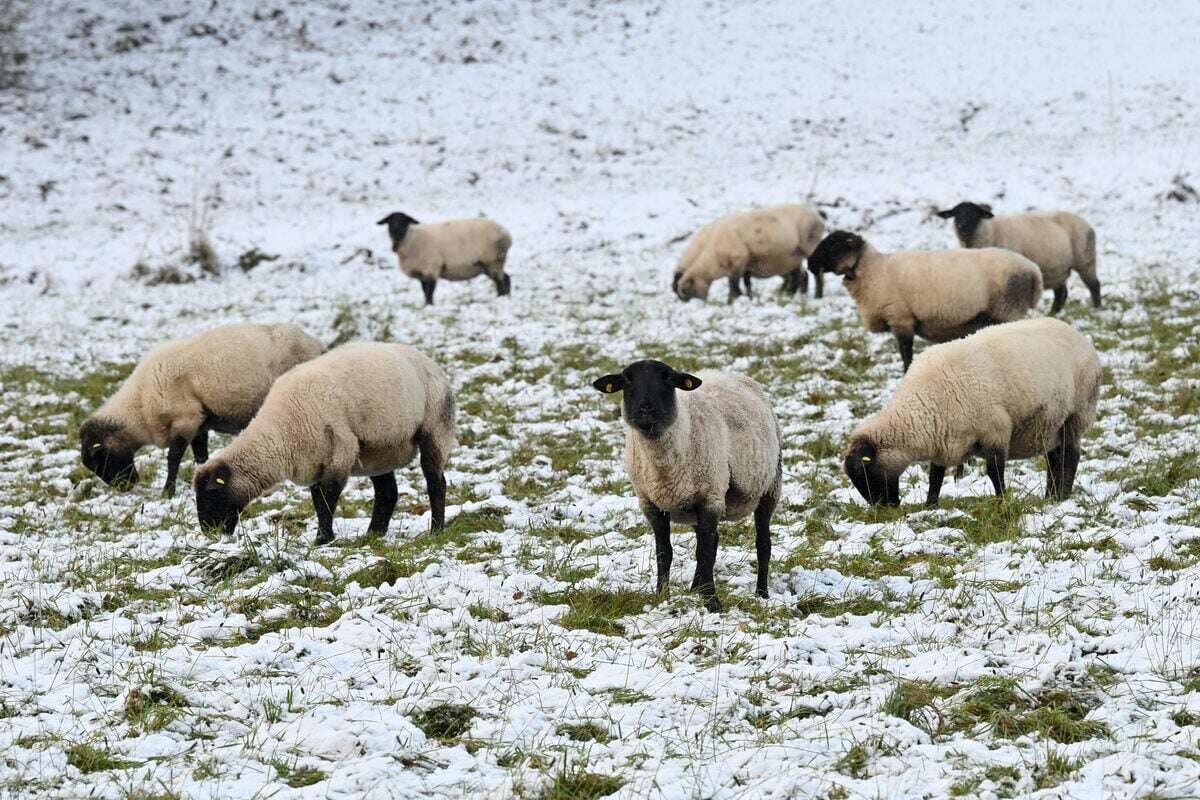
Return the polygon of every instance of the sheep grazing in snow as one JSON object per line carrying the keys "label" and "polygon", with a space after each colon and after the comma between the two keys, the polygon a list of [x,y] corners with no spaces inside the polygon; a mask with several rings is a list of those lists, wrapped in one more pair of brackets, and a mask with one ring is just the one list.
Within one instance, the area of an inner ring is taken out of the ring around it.
{"label": "sheep grazing in snow", "polygon": [[145,356],[119,390],[81,425],[80,433],[82,463],[109,484],[132,485],[139,481],[134,459],[137,450],[148,444],[168,448],[167,473],[162,494],[172,497],[180,462],[189,444],[197,465],[208,459],[208,431],[235,433],[243,429],[257,412],[276,378],[296,365],[322,354],[323,345],[293,324],[231,324],[160,345]]}
{"label": "sheep grazing in snow", "polygon": [[[779,205],[720,218],[703,226],[695,235],[677,265],[671,288],[684,302],[695,296],[706,300],[712,283],[723,277],[729,280],[729,302],[741,295],[739,281],[744,282],[746,294],[752,296],[751,277],[784,276],[783,290],[789,294],[806,293],[808,280],[803,261],[818,245],[824,232],[824,223],[817,212],[799,205]],[[817,273],[815,297],[823,296],[823,277]]]}
{"label": "sheep grazing in snow", "polygon": [[381,225],[386,225],[402,271],[406,275],[420,281],[427,305],[432,305],[437,279],[456,281],[469,280],[485,272],[494,283],[499,296],[508,295],[511,289],[511,279],[505,271],[505,261],[513,240],[508,231],[496,222],[483,218],[449,220],[444,222],[422,224],[405,213],[393,212],[377,222]]}
{"label": "sheep grazing in snow", "polygon": [[988,325],[1015,320],[1025,316],[1042,294],[1042,277],[1037,265],[1021,255],[1004,249],[879,252],[857,234],[837,230],[825,238],[809,258],[809,269],[815,272],[831,272],[842,275],[847,290],[854,299],[866,327],[873,332],[892,332],[896,339],[905,371],[911,362],[914,336],[940,343],[962,337]]}
{"label": "sheep grazing in snow", "polygon": [[1068,294],[1066,284],[1071,270],[1076,271],[1090,291],[1094,308],[1101,308],[1101,288],[1096,271],[1096,251],[1095,232],[1089,224],[1077,215],[1063,211],[1051,211],[995,216],[990,205],[962,201],[951,209],[935,212],[943,219],[954,219],[955,231],[959,242],[966,248],[999,247],[1020,253],[1038,265],[1042,273],[1044,288],[1053,290],[1054,296],[1050,314],[1055,314],[1064,306]]}
{"label": "sheep grazing in snow", "polygon": [[419,351],[404,345],[371,342],[345,344],[287,373],[275,383],[258,413],[244,432],[217,456],[197,471],[194,481],[199,522],[206,527],[219,525],[232,534],[240,513],[249,502],[285,480],[309,487],[318,519],[317,545],[333,541],[332,517],[341,493],[350,475],[370,476],[376,492],[368,532],[386,533],[398,497],[394,470],[407,465],[418,453],[430,500],[432,526],[436,531],[444,526],[445,492],[444,464],[455,443],[455,402],[449,382],[440,367]]}
{"label": "sheep grazing in snow", "polygon": [[697,535],[697,562],[692,588],[700,590],[710,611],[720,611],[721,604],[716,595],[713,572],[718,543],[718,520],[737,520],[753,512],[756,530],[757,594],[768,597],[767,582],[771,545],[769,524],[781,491],[781,440],[778,424],[768,399],[757,383],[743,376],[711,372],[689,375],[658,361],[644,360],[628,365],[621,373],[602,376],[592,385],[604,394],[623,392],[622,415],[626,423],[626,466],[642,509],[655,535],[658,592],[666,590],[673,554],[670,538],[671,520],[695,526]]}
{"label": "sheep grazing in snow", "polygon": [[1063,322],[1048,317],[995,325],[964,339],[935,346],[920,354],[886,406],[852,433],[843,468],[859,492],[870,504],[899,505],[899,476],[913,462],[930,461],[927,506],[936,506],[947,466],[960,466],[968,456],[982,456],[997,497],[1005,491],[1004,471],[1007,460],[1047,456],[1046,497],[1062,501],[1072,492],[1080,455],[1080,438],[1095,418],[1101,375],[1099,359],[1089,339]]}

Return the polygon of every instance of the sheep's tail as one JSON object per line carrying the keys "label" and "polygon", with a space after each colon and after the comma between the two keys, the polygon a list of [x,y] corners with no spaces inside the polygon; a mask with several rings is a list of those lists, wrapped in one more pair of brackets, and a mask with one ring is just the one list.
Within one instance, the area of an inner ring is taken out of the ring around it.
{"label": "sheep's tail", "polygon": [[1088,227],[1081,253],[1077,254],[1075,270],[1088,288],[1091,294],[1094,306],[1098,308],[1101,306],[1101,290],[1096,267],[1097,260],[1096,251],[1096,242],[1094,229]]}

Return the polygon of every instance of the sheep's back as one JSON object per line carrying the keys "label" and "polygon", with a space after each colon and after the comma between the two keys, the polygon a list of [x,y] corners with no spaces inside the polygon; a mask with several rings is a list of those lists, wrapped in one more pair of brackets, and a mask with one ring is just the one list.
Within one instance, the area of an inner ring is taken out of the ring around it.
{"label": "sheep's back", "polygon": [[[781,446],[779,428],[771,405],[761,386],[746,376],[704,371],[697,374],[702,384],[687,400],[696,403],[692,414],[693,424],[709,424],[707,420],[720,419],[727,443],[724,455],[729,467],[731,488],[736,487],[736,494],[745,497],[750,511],[760,498],[771,490],[777,478]],[[745,508],[729,508],[726,516],[740,516],[747,512]]]}

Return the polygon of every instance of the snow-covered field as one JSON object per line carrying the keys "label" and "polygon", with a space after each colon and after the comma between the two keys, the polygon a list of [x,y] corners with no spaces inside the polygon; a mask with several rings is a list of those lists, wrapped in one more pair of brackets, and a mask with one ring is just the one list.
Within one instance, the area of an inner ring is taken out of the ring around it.
{"label": "snow-covered field", "polygon": [[[1200,5],[1179,3],[605,3],[65,2],[25,3],[14,46],[28,53],[20,86],[0,93],[0,796],[73,797],[1016,797],[1192,797],[1200,795],[1200,311],[1197,198],[1184,187],[1200,180]],[[1097,227],[1106,307],[1093,312],[1075,278],[1064,316],[1094,337],[1107,371],[1099,421],[1088,436],[1075,498],[1045,505],[1040,463],[1010,466],[1011,497],[997,504],[982,473],[947,487],[940,511],[921,510],[923,470],[909,470],[901,511],[866,510],[838,469],[847,432],[888,397],[900,374],[892,340],[865,333],[843,288],[788,303],[761,281],[754,301],[679,304],[667,290],[684,238],[707,219],[756,204],[807,200],[883,248],[952,246],[952,229],[929,211],[961,200],[1077,210]],[[159,499],[164,453],[143,451],[141,487],[119,495],[78,464],[76,428],[156,341],[241,319],[298,321],[325,341],[372,337],[413,343],[438,359],[456,384],[461,413],[446,532],[430,535],[418,468],[400,473],[401,501],[387,537],[366,538],[370,482],[354,480],[340,508],[335,545],[316,549],[308,491],[287,485],[250,506],[234,541],[199,532],[190,489]],[[589,387],[593,378],[646,355],[686,368],[743,370],[767,385],[784,428],[785,497],[776,516],[770,601],[754,598],[753,527],[725,524],[716,568],[725,614],[706,614],[688,589],[693,534],[680,528],[670,597],[653,595],[652,539],[623,473],[617,404]],[[513,296],[497,300],[487,280],[439,286],[437,307],[421,308],[419,285],[399,274],[377,218],[400,208],[421,219],[487,213],[513,231]],[[213,278],[182,262],[192,228],[207,234],[224,274]]]}

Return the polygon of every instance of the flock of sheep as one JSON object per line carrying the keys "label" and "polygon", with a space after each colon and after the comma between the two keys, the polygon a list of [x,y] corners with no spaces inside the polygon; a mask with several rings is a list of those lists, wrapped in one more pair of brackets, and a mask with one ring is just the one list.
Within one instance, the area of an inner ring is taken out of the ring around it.
{"label": "flock of sheep", "polygon": [[[927,505],[936,506],[946,470],[979,456],[998,496],[1003,495],[1007,460],[1046,456],[1046,498],[1064,499],[1071,493],[1080,456],[1080,438],[1095,417],[1102,368],[1089,339],[1056,318],[1023,319],[1048,288],[1055,292],[1051,315],[1063,308],[1069,272],[1078,272],[1099,307],[1094,230],[1078,216],[1060,211],[996,217],[988,205],[964,202],[938,215],[953,220],[963,250],[879,252],[854,232],[828,233],[820,215],[800,205],[784,205],[723,217],[700,228],[682,256],[671,284],[679,299],[706,298],[714,281],[728,279],[731,302],[757,278],[781,276],[785,293],[807,292],[806,259],[821,298],[824,272],[840,275],[868,330],[894,334],[906,374],[889,403],[852,433],[842,468],[869,504],[900,505],[900,474],[914,462],[930,463]],[[134,454],[148,443],[168,450],[165,496],[173,495],[180,462],[189,445],[198,466],[193,483],[199,522],[232,533],[245,506],[285,480],[309,487],[318,519],[317,545],[333,541],[333,514],[349,476],[369,476],[375,488],[369,532],[386,533],[398,497],[394,472],[418,456],[427,487],[433,529],[444,526],[446,486],[444,467],[455,442],[455,397],[441,367],[410,346],[384,343],[348,343],[330,350],[295,325],[233,324],[161,345],[145,356],[115,395],[85,421],[80,432],[83,463],[107,483],[124,487],[137,482]],[[767,598],[772,518],[782,486],[782,437],[770,400],[749,377],[718,372],[688,374],[660,361],[642,360],[593,382],[597,391],[622,395],[627,471],[655,538],[658,591],[666,590],[672,558],[671,521],[694,525],[698,539],[693,585],[710,611],[720,610],[713,573],[720,521],[755,517],[758,595]],[[424,224],[401,212],[383,218],[403,272],[419,280],[429,305],[438,279],[465,280],[486,273],[502,296],[512,287],[504,266],[513,239],[501,225],[483,218]],[[215,458],[208,460],[208,431],[239,434]],[[917,336],[939,343],[912,360],[913,340]]]}

